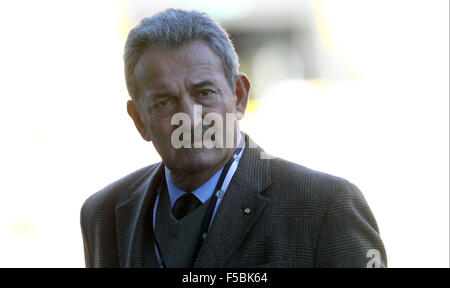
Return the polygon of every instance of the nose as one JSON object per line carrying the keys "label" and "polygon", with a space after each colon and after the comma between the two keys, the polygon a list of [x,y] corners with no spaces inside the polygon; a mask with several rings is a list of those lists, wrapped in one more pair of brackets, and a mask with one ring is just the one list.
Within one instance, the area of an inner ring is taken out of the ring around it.
{"label": "nose", "polygon": [[189,117],[191,121],[191,125],[192,129],[193,129],[202,123],[203,116],[202,113],[202,109],[201,105],[198,104],[187,94],[181,96],[181,98],[178,103],[179,107],[178,106],[177,112],[186,113]]}

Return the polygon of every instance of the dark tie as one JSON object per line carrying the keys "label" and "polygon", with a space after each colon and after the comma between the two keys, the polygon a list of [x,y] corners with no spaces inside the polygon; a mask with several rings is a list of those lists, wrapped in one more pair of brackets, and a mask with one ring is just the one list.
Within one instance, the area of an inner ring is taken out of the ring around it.
{"label": "dark tie", "polygon": [[173,209],[173,215],[179,220],[181,219],[201,205],[202,203],[196,196],[191,193],[186,193],[175,202]]}

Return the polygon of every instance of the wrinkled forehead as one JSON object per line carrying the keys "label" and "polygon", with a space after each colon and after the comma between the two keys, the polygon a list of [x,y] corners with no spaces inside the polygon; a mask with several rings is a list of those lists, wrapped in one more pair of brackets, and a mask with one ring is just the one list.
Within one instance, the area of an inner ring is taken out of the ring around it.
{"label": "wrinkled forehead", "polygon": [[166,50],[161,49],[155,50],[148,50],[144,52],[137,63],[134,71],[134,75],[140,87],[143,88],[170,86],[175,81],[195,81],[201,78],[221,78],[225,79],[225,75],[223,65],[220,57],[216,55],[208,45],[201,41],[195,41],[190,44],[179,48]]}

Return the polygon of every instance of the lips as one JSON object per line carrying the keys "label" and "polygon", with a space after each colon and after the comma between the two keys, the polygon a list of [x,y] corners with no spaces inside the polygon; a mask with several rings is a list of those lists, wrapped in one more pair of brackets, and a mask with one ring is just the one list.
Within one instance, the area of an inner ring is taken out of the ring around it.
{"label": "lips", "polygon": [[[180,134],[179,139],[183,144],[188,144],[189,142],[192,146],[190,147],[196,147],[195,144],[199,145],[203,143],[203,139],[206,131],[211,127],[213,126],[209,125],[200,126],[200,125],[196,127],[196,128],[189,131],[184,131]],[[189,135],[190,133],[190,139],[184,139],[183,135]],[[211,141],[215,141],[215,136],[214,133],[211,137]]]}

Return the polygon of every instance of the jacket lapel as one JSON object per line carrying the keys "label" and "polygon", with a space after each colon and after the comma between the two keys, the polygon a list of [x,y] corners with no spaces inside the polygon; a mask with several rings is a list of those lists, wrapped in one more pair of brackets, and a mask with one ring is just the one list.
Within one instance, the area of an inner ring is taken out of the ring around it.
{"label": "jacket lapel", "polygon": [[194,264],[194,267],[223,267],[234,252],[238,247],[257,220],[268,203],[269,199],[260,194],[270,185],[270,160],[260,159],[264,152],[259,148],[248,148],[250,142],[250,147],[257,147],[250,138],[246,137],[246,148],[240,161],[239,165],[227,190],[215,217],[213,223]]}
{"label": "jacket lapel", "polygon": [[155,193],[158,186],[164,170],[161,162],[156,168],[148,171],[140,179],[130,186],[130,197],[124,200],[116,206],[116,228],[120,267],[141,267],[143,264],[144,254],[143,256],[144,216],[147,207]]}

